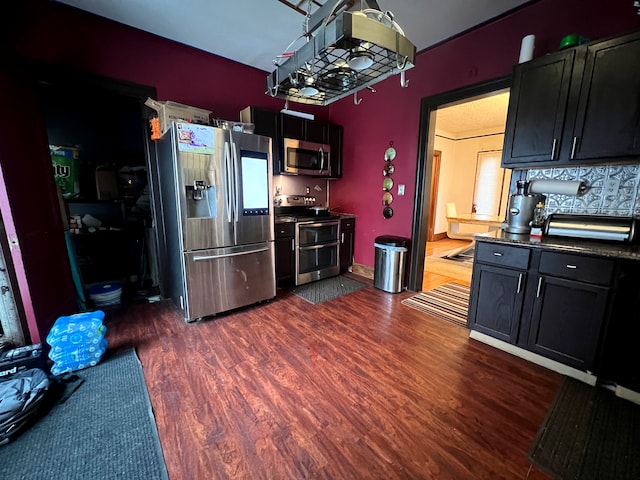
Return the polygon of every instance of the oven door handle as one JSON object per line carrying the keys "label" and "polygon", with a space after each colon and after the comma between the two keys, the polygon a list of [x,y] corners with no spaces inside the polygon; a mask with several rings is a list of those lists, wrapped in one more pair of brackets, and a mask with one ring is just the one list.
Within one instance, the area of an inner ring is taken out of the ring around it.
{"label": "oven door handle", "polygon": [[333,242],[329,243],[325,243],[317,245],[307,246],[299,246],[298,249],[301,250],[315,250],[327,247],[331,247],[338,246],[339,242]]}
{"label": "oven door handle", "polygon": [[319,227],[335,225],[336,226],[340,224],[339,219],[338,221],[334,221],[314,222],[309,223],[305,222],[298,222],[297,225],[298,230],[302,229]]}

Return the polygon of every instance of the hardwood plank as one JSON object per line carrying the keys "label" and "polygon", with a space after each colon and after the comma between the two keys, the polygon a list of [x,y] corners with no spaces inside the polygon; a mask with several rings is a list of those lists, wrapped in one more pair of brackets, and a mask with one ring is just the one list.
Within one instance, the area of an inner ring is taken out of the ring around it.
{"label": "hardwood plank", "polygon": [[446,238],[441,240],[426,243],[426,253],[424,265],[424,273],[422,289],[423,293],[449,282],[454,282],[470,286],[471,280],[472,269],[449,260],[443,260],[441,257],[446,254],[459,250],[463,250],[472,245],[473,241]]}
{"label": "hardwood plank", "polygon": [[[315,306],[281,288],[275,300],[188,325],[169,302],[130,305],[105,316],[110,352],[133,346],[141,359],[170,479],[321,478],[440,479],[525,478],[528,470],[527,451],[563,378],[558,374],[468,338],[468,330],[401,305],[401,301],[414,292],[388,293],[374,288],[370,279],[348,274],[368,285],[361,290]],[[534,469],[529,480],[549,478]]]}

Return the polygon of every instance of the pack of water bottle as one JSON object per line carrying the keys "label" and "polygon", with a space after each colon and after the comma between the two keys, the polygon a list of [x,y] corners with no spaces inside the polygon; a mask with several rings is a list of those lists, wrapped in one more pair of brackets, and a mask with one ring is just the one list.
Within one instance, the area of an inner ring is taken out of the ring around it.
{"label": "pack of water bottle", "polygon": [[106,327],[103,323],[105,312],[98,310],[89,312],[84,312],[58,318],[47,336],[46,341],[51,347],[48,356],[53,362],[50,373],[57,375],[78,370],[96,365],[101,359],[107,347],[107,341],[105,337]]}

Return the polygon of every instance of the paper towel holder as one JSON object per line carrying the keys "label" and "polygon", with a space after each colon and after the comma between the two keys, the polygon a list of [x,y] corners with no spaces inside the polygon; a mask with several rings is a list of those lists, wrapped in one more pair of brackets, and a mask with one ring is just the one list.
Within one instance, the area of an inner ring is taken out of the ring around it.
{"label": "paper towel holder", "polygon": [[582,195],[590,188],[588,184],[584,181],[580,181],[580,184],[578,188],[578,195]]}
{"label": "paper towel holder", "polygon": [[[551,180],[535,179],[527,182],[526,193],[560,193],[577,195],[579,196],[584,194],[590,187],[585,181],[581,180],[575,180],[571,181],[567,180]],[[543,190],[539,188],[536,188],[536,181],[538,181],[541,183],[546,183],[560,185],[564,186],[565,185],[572,184],[576,191],[569,193],[570,192],[553,191],[556,189]],[[576,183],[578,184],[576,188]]]}

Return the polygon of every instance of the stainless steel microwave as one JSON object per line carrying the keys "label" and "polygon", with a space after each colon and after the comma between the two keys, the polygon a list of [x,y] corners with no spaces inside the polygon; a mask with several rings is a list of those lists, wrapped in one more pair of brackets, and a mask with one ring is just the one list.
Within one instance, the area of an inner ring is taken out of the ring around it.
{"label": "stainless steel microwave", "polygon": [[330,176],[330,146],[326,144],[321,144],[313,142],[284,138],[284,173],[291,174],[321,176]]}

